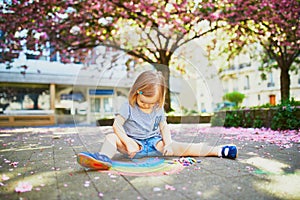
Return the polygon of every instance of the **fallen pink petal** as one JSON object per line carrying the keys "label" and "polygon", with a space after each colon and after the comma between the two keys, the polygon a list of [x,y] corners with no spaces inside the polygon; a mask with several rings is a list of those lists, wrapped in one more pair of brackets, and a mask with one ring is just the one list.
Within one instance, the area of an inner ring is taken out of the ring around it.
{"label": "fallen pink petal", "polygon": [[9,176],[8,176],[5,174],[2,175],[2,180],[5,181],[10,179]]}
{"label": "fallen pink petal", "polygon": [[5,163],[10,163],[11,161],[5,159]]}
{"label": "fallen pink petal", "polygon": [[15,188],[15,192],[21,193],[26,192],[28,192],[32,190],[33,186],[28,182],[19,182],[17,187]]}
{"label": "fallen pink petal", "polygon": [[165,189],[167,190],[171,190],[172,191],[176,190],[175,187],[167,184],[166,186],[165,184]]}
{"label": "fallen pink petal", "polygon": [[[300,135],[298,130],[277,131],[269,129],[270,128],[233,128],[215,127],[211,127],[209,128],[201,128],[194,130],[199,133],[204,134],[213,134],[217,133],[223,135],[223,137],[221,138],[228,140],[232,140],[236,139],[242,141],[246,141],[263,142],[267,143],[274,144],[282,148],[291,148],[293,145],[293,143],[299,143],[300,141]],[[192,131],[190,127],[189,132]]]}
{"label": "fallen pink petal", "polygon": [[200,195],[198,196],[202,195],[202,192],[201,191],[197,191],[197,195]]}

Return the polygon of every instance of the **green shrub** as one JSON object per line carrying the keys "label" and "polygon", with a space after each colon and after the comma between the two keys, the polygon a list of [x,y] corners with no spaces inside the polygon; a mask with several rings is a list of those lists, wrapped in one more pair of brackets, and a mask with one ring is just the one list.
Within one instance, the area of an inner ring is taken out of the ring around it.
{"label": "green shrub", "polygon": [[215,127],[216,126],[223,126],[224,124],[225,119],[223,115],[219,114],[216,114],[212,116],[211,119],[210,124],[211,122],[211,126]]}
{"label": "green shrub", "polygon": [[223,96],[223,100],[227,100],[231,102],[234,102],[237,107],[240,103],[242,103],[245,97],[245,95],[236,91],[233,92],[229,93],[227,93]]}
{"label": "green shrub", "polygon": [[242,127],[247,128],[249,128],[253,126],[253,120],[250,112],[246,112],[243,118]]}
{"label": "green shrub", "polygon": [[[212,126],[236,127],[240,127],[249,128],[249,127],[256,128],[260,128],[264,126],[270,127],[273,130],[296,130],[300,129],[300,113],[299,115],[300,107],[300,102],[292,100],[284,102],[275,106],[268,104],[263,105],[254,107],[249,110],[237,110],[239,109],[234,110],[215,113],[215,114],[211,121]],[[267,119],[263,120],[263,115],[254,116],[253,110],[259,110],[263,113],[268,115],[269,117],[273,116],[272,119]],[[219,114],[222,113],[222,115]]]}
{"label": "green shrub", "polygon": [[292,99],[291,101],[287,101],[277,106],[277,111],[274,116],[271,122],[271,129],[274,130],[295,130],[300,129],[300,121],[297,115],[296,114],[297,108],[298,110],[300,109],[296,107],[298,106],[298,102],[296,102]]}
{"label": "green shrub", "polygon": [[254,119],[253,122],[253,128],[259,128],[263,127],[263,120],[259,117],[258,117]]}
{"label": "green shrub", "polygon": [[225,120],[224,125],[224,127],[242,127],[243,125],[243,117],[242,112],[236,111],[231,111],[233,112],[229,111],[231,112],[226,112]]}

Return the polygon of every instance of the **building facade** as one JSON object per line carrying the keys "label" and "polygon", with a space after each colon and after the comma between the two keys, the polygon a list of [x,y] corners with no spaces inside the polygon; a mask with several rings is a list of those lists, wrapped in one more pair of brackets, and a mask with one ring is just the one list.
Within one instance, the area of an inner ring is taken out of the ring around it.
{"label": "building facade", "polygon": [[[4,125],[13,124],[17,121],[17,116],[28,116],[39,115],[41,120],[44,115],[52,115],[56,118],[54,124],[64,124],[68,123],[85,124],[94,124],[98,119],[107,118],[112,118],[118,111],[123,102],[127,100],[127,96],[130,88],[138,74],[147,69],[153,69],[153,66],[147,65],[131,68],[127,65],[128,57],[126,54],[107,49],[101,49],[105,52],[99,53],[98,51],[96,58],[91,58],[87,64],[75,63],[64,64],[57,60],[51,60],[50,58],[40,59],[29,57],[24,54],[20,54],[19,58],[9,65],[4,64],[0,64],[0,116]],[[171,76],[171,95],[173,107],[180,109],[183,107],[197,110],[197,101],[196,97],[190,98],[195,93],[192,89],[195,85],[195,81],[193,82],[179,77],[181,76]],[[14,117],[13,121],[8,117]],[[105,57],[99,56],[105,54]],[[21,122],[16,124],[21,125]]]}
{"label": "building facade", "polygon": [[[262,79],[261,74],[262,73],[259,69],[260,63],[254,62],[249,62],[247,63],[235,64],[230,68],[221,72],[220,74],[220,78],[223,84],[224,92],[225,93],[236,91],[245,94],[245,98],[241,105],[246,107],[257,106],[268,104],[275,105],[281,103],[280,86],[280,69],[271,69],[273,70],[265,73],[266,77],[265,80]],[[295,99],[296,101],[300,101],[300,74],[296,74],[295,72],[290,72],[290,77],[291,81],[290,88],[290,97]]]}

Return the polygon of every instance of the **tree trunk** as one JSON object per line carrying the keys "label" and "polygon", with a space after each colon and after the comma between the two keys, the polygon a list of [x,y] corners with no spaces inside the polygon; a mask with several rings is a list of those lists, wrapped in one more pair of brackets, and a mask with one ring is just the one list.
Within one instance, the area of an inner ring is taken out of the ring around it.
{"label": "tree trunk", "polygon": [[290,96],[290,82],[289,67],[287,66],[279,66],[281,70],[280,80],[281,92],[281,102],[283,102],[289,100]]}
{"label": "tree trunk", "polygon": [[154,64],[155,67],[159,72],[160,70],[165,78],[166,83],[167,85],[167,89],[165,99],[165,104],[164,106],[165,112],[169,112],[172,111],[171,106],[170,85],[170,70],[168,65],[162,64],[156,64],[158,63]]}
{"label": "tree trunk", "polygon": [[34,102],[33,108],[34,110],[38,110],[39,109],[38,106],[38,100],[39,94],[38,94],[32,93],[34,94],[29,94],[30,99]]}

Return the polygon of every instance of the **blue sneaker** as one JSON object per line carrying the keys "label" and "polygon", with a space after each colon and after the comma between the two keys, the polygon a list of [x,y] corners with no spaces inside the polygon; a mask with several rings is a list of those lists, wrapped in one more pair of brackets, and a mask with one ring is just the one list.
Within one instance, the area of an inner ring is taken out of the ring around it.
{"label": "blue sneaker", "polygon": [[110,158],[105,155],[98,153],[94,153],[82,152],[77,155],[77,162],[82,166],[86,168],[93,169],[105,170],[109,169],[112,165],[112,162]]}
{"label": "blue sneaker", "polygon": [[238,157],[238,151],[236,146],[234,145],[225,145],[227,146],[223,146],[221,150],[221,157],[223,158],[227,158],[234,159]]}

